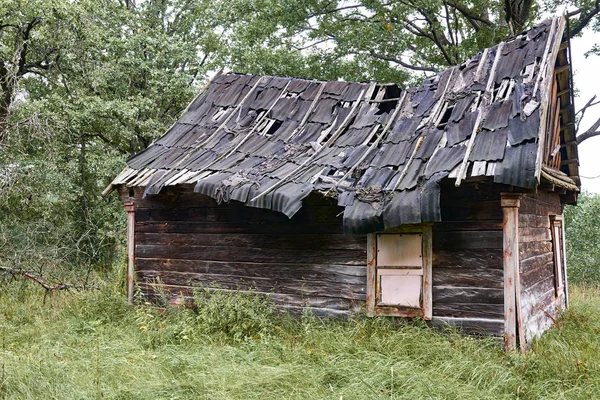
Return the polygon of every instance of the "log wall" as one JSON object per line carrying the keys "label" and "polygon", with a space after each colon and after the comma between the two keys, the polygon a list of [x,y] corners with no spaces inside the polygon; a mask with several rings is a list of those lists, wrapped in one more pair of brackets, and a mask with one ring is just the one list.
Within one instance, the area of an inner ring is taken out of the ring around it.
{"label": "log wall", "polygon": [[[327,316],[345,314],[358,310],[366,298],[366,236],[344,235],[342,230],[341,209],[329,200],[317,196],[307,198],[310,207],[304,207],[291,219],[273,211],[248,207],[236,202],[219,205],[211,198],[191,192],[169,188],[157,195],[143,199],[138,191],[134,192],[135,211],[135,266],[138,285],[147,296],[152,297],[159,291],[191,299],[193,287],[200,286],[221,290],[251,291],[269,296],[275,304],[297,313],[304,306],[311,306],[316,314]],[[122,192],[122,200],[128,194]]]}
{"label": "log wall", "polygon": [[562,215],[562,210],[559,195],[550,193],[526,194],[522,197],[519,212],[519,243],[521,294],[521,307],[523,314],[523,322],[526,342],[530,343],[533,338],[539,335],[552,326],[558,308],[564,307],[564,297],[561,297],[562,303],[556,303],[555,288],[554,255],[549,215]]}
{"label": "log wall", "polygon": [[504,301],[503,292],[503,259],[502,210],[500,204],[500,194],[502,187],[497,185],[471,184],[464,183],[458,189],[451,182],[441,187],[441,200],[442,222],[433,225],[433,322],[437,325],[451,324],[459,326],[467,332],[501,336],[503,332]]}

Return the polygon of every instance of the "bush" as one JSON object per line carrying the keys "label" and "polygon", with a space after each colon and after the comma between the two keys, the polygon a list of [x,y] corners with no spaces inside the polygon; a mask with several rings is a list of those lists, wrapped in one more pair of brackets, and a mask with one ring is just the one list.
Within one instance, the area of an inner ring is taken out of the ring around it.
{"label": "bush", "polygon": [[600,280],[600,195],[596,194],[583,193],[579,197],[578,206],[567,206],[565,210],[565,219],[566,251],[568,271],[568,277],[571,283],[597,284]]}

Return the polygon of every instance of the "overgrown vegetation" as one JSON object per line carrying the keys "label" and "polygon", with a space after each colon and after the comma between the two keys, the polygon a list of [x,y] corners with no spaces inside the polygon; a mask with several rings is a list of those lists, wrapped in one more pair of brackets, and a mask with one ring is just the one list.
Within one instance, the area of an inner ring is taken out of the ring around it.
{"label": "overgrown vegetation", "polygon": [[567,256],[568,276],[570,282],[578,283],[593,284],[598,285],[600,282],[600,194],[595,194],[584,193],[578,197],[578,205],[566,207],[565,214],[566,256]]}
{"label": "overgrown vegetation", "polygon": [[42,306],[39,288],[23,283],[0,293],[0,398],[80,399],[85,398],[144,399],[280,399],[284,398],[351,399],[475,398],[480,399],[598,398],[600,394],[600,290],[590,288],[572,288],[572,308],[524,355],[503,352],[497,340],[465,337],[451,331],[437,333],[420,321],[358,318],[345,321],[324,321],[307,314],[294,319],[276,312],[260,300],[246,296],[207,297],[201,293],[199,310],[169,309],[162,313],[146,305],[128,306],[122,297],[109,290],[76,294],[56,293]]}

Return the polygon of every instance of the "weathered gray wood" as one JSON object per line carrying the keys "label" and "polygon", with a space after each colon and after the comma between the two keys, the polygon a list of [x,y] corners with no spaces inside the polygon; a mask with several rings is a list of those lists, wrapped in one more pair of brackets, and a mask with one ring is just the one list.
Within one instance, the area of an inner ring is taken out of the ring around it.
{"label": "weathered gray wood", "polygon": [[519,225],[520,229],[525,228],[550,228],[550,222],[548,216],[543,216],[528,214],[522,214],[520,211],[519,216]]}
{"label": "weathered gray wood", "polygon": [[436,250],[441,249],[445,250],[486,249],[495,249],[502,248],[502,231],[455,231],[453,232],[437,232],[433,236],[433,249]]}
{"label": "weathered gray wood", "polygon": [[[517,298],[521,293],[515,294],[515,281],[519,268],[519,235],[518,216],[521,196],[508,193],[502,195],[501,204],[503,212],[503,243],[504,265],[504,291],[503,295],[504,303],[504,335],[506,349],[514,349],[517,344],[517,322],[518,315],[521,311],[517,309]],[[520,333],[523,330],[521,325]],[[522,341],[520,345],[525,345]]]}
{"label": "weathered gray wood", "polygon": [[552,253],[552,243],[548,241],[543,242],[525,242],[519,244],[519,257],[524,260],[547,253]]}
{"label": "weathered gray wood", "polygon": [[483,268],[488,269],[503,269],[502,258],[502,249],[483,249],[461,250],[454,250],[450,249],[446,250],[433,247],[433,265],[434,271],[440,268],[444,268],[479,269]]}
{"label": "weathered gray wood", "polygon": [[308,234],[286,235],[237,233],[217,234],[207,234],[197,233],[192,235],[180,233],[160,233],[142,232],[137,234],[137,243],[167,246],[229,246],[237,248],[269,248],[274,249],[313,248],[341,250],[366,250],[366,236],[358,235],[330,234]]}
{"label": "weathered gray wood", "polygon": [[521,275],[522,282],[523,288],[529,288],[542,281],[550,277],[554,278],[554,265],[553,261],[545,263],[536,268],[532,269]]}
{"label": "weathered gray wood", "polygon": [[169,271],[204,273],[217,273],[241,276],[271,276],[279,274],[300,279],[316,279],[335,282],[350,283],[359,281],[365,283],[367,273],[365,265],[308,264],[298,263],[263,263],[198,260],[157,259],[136,258],[136,268],[140,270]]}
{"label": "weathered gray wood", "polygon": [[451,327],[455,327],[466,333],[471,334],[484,335],[501,336],[503,333],[503,320],[494,318],[464,318],[442,317],[433,317],[432,322],[433,326],[440,328]]}
{"label": "weathered gray wood", "polygon": [[503,289],[461,287],[453,287],[437,286],[433,285],[433,303],[466,303],[471,302],[476,303],[503,304]]}
{"label": "weathered gray wood", "polygon": [[499,289],[503,289],[503,270],[498,268],[492,269],[483,265],[479,268],[462,269],[448,268],[435,268],[433,274],[433,286],[460,287],[481,287]]}
{"label": "weathered gray wood", "polygon": [[148,271],[137,271],[139,282],[152,283],[160,282],[167,285],[180,286],[197,286],[222,288],[236,290],[266,292],[275,292],[301,295],[309,297],[315,296],[343,298],[364,301],[366,297],[364,284],[355,285],[321,281],[309,281],[305,280],[262,277],[249,277],[212,274],[187,273]]}
{"label": "weathered gray wood", "polygon": [[533,228],[529,227],[518,230],[520,234],[519,239],[520,243],[537,242],[549,241],[551,239],[550,228]]}
{"label": "weathered gray wood", "polygon": [[343,227],[341,221],[329,223],[287,224],[282,224],[270,223],[265,221],[245,222],[218,222],[209,220],[207,221],[179,221],[175,222],[163,221],[138,221],[136,224],[136,232],[145,233],[202,233],[213,234],[236,233],[265,234],[290,234],[294,233],[301,234],[318,232],[322,234],[343,234]]}
{"label": "weathered gray wood", "polygon": [[376,270],[377,248],[376,234],[369,234],[367,237],[367,283],[366,310],[368,316],[375,316],[376,292]]}
{"label": "weathered gray wood", "polygon": [[[246,293],[266,296],[279,306],[283,305],[299,307],[305,307],[307,306],[321,308],[326,308],[336,310],[353,310],[358,308],[362,302],[348,299],[344,299],[332,297],[314,296],[308,297],[295,294],[287,294],[270,292],[248,291],[233,289],[235,290],[220,288],[204,288],[205,290],[214,291],[221,291],[235,293]],[[150,296],[157,296],[164,292],[168,295],[175,295],[192,296],[197,287],[160,284],[140,283],[139,285],[142,290]]]}
{"label": "weathered gray wood", "polygon": [[227,246],[169,246],[137,244],[135,250],[136,257],[145,258],[171,259],[204,260],[267,263],[283,263],[293,261],[300,263],[316,264],[321,263],[324,258],[331,260],[343,265],[363,265],[366,258],[366,250],[344,250],[288,249],[247,248],[239,249]]}
{"label": "weathered gray wood", "polygon": [[431,320],[433,314],[432,307],[433,309],[432,290],[433,283],[432,268],[432,231],[431,226],[423,226],[422,246],[423,264],[422,297],[422,316],[424,320]]}
{"label": "weathered gray wood", "polygon": [[544,266],[553,261],[553,253],[549,252],[548,253],[544,253],[520,260],[520,268],[521,274],[525,274],[531,271]]}
{"label": "weathered gray wood", "polygon": [[433,309],[434,309],[434,317],[447,317],[470,318],[495,318],[503,320],[504,310],[503,304],[473,303],[434,303]]}
{"label": "weathered gray wood", "polygon": [[132,202],[125,202],[125,206],[127,213],[127,252],[128,256],[127,271],[127,297],[130,304],[133,302],[134,287],[135,253],[135,204]]}

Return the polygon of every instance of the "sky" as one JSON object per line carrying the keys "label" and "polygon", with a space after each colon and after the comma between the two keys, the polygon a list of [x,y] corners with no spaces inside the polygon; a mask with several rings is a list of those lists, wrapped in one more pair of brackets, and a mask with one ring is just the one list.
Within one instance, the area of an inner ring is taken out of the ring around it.
{"label": "sky", "polygon": [[[586,58],[585,53],[596,43],[600,43],[600,33],[595,33],[588,29],[581,38],[575,38],[571,42],[572,65],[574,72],[573,80],[577,91],[575,99],[575,110],[579,111],[589,100],[593,95],[597,95],[597,100],[600,100],[600,57],[592,55]],[[585,141],[579,146],[580,174],[582,181],[582,190],[590,192],[600,193],[600,136]],[[600,116],[600,104],[587,110],[585,116],[580,125],[580,133],[586,131]]]}

